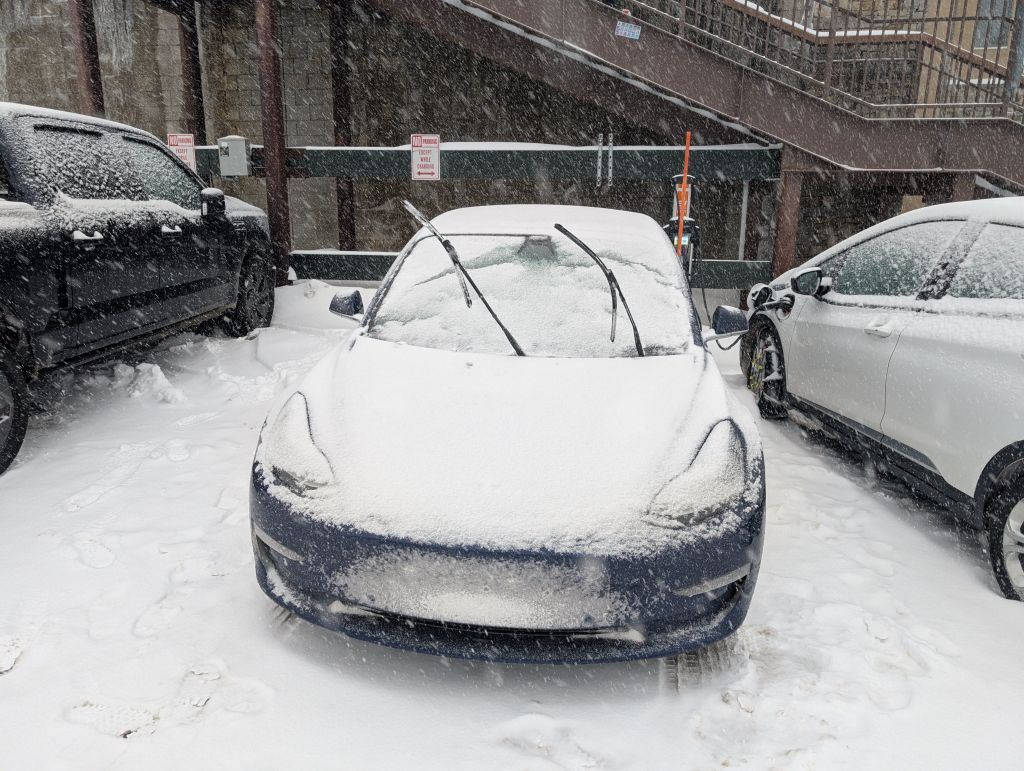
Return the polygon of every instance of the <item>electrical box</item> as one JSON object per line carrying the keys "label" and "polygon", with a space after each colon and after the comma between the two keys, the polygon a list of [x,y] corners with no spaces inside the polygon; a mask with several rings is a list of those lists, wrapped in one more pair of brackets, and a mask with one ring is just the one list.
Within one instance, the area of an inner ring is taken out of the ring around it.
{"label": "electrical box", "polygon": [[230,135],[219,139],[217,143],[219,156],[220,176],[225,177],[241,177],[250,175],[250,142],[242,136]]}

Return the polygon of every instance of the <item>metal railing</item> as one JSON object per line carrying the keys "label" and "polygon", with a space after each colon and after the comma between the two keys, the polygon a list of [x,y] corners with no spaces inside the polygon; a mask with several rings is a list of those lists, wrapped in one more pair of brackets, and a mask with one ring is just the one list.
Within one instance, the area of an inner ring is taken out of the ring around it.
{"label": "metal railing", "polygon": [[1020,88],[1024,59],[1024,0],[682,0],[602,0],[603,4],[615,6],[644,23],[682,37],[695,45],[724,55],[770,77],[822,97],[866,118],[973,118],[1006,117],[1024,123],[1024,91]]}

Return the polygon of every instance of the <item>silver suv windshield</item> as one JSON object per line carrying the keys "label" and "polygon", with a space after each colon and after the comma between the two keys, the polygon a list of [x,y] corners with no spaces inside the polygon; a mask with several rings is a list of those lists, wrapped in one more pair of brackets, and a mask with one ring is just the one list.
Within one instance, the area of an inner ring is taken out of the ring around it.
{"label": "silver suv windshield", "polygon": [[[460,260],[528,356],[577,357],[637,357],[632,335],[620,331],[613,343],[610,339],[612,312],[607,280],[592,259],[553,228],[550,233],[491,234],[445,234],[458,251]],[[429,236],[418,240],[407,254],[370,324],[369,336],[378,339],[452,351],[510,354],[508,341],[480,303],[467,308],[449,258],[440,242]],[[693,340],[690,305],[678,263],[667,241],[635,233],[595,232],[590,228],[584,237],[614,273],[628,299],[642,336],[646,356],[682,353]]]}

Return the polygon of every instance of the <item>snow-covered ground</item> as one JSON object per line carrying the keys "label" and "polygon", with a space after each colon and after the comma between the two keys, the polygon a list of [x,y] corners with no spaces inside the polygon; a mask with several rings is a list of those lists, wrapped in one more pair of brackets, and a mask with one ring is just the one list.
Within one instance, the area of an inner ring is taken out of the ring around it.
{"label": "snow-covered ground", "polygon": [[[761,576],[751,613],[730,658],[719,669],[684,677],[679,693],[668,688],[659,662],[573,667],[500,666],[438,659],[352,641],[282,615],[255,585],[249,539],[246,488],[256,435],[273,399],[346,334],[347,323],[325,312],[333,287],[302,283],[280,291],[275,326],[247,340],[185,336],[124,362],[57,379],[45,388],[21,458],[0,481],[0,587],[0,767],[16,769],[343,768],[708,768],[712,766],[807,768],[1020,768],[1018,727],[1024,606],[1000,599],[978,544],[936,514],[801,433],[797,425],[761,423],[768,474],[768,534]],[[715,354],[736,394],[750,406],[733,352]]]}

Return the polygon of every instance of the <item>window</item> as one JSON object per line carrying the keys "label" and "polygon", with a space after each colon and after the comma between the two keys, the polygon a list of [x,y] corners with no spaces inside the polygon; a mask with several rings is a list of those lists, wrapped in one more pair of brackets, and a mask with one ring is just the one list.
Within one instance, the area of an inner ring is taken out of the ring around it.
{"label": "window", "polygon": [[972,247],[967,257],[957,270],[948,291],[949,296],[963,298],[992,299],[1013,299],[1024,300],[1024,228],[993,224],[988,224]]}
{"label": "window", "polygon": [[115,200],[141,200],[142,194],[128,166],[111,145],[111,139],[100,132],[48,126],[36,126],[34,131],[42,177],[52,183],[64,194],[74,199]]}
{"label": "window", "polygon": [[1008,45],[1011,20],[1007,18],[1012,12],[1011,0],[979,0],[977,12],[978,16],[974,30],[973,48],[978,49],[1002,47]]}
{"label": "window", "polygon": [[132,163],[137,171],[147,198],[151,200],[167,200],[185,209],[196,210],[201,208],[201,188],[188,172],[166,152],[146,142],[125,138],[125,144]]}
{"label": "window", "polygon": [[944,253],[963,225],[959,220],[918,224],[892,231],[853,247],[845,254],[833,286],[834,291],[848,295],[890,296],[903,297],[915,296],[933,267]]}
{"label": "window", "polygon": [[9,176],[2,159],[0,159],[0,200],[16,200],[17,197],[13,188],[10,183]]}

